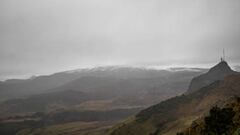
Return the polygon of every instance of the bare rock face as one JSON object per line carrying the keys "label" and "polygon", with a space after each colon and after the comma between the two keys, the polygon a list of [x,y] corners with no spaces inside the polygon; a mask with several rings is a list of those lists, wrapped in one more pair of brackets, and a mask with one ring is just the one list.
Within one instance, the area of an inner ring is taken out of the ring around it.
{"label": "bare rock face", "polygon": [[221,61],[221,62],[217,64],[217,65],[213,67],[206,73],[194,78],[193,79],[190,84],[188,91],[185,93],[188,94],[194,92],[204,87],[209,85],[214,82],[220,80],[224,80],[225,77],[229,75],[238,74],[238,72],[236,72],[231,69],[226,61]]}

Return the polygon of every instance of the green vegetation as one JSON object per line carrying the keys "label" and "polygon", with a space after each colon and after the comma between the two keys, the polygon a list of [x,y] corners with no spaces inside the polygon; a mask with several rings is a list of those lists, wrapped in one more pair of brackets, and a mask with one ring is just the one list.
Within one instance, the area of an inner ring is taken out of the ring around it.
{"label": "green vegetation", "polygon": [[193,121],[190,127],[186,128],[186,129],[179,133],[176,134],[179,135],[239,135],[240,133],[240,98],[238,97],[234,97],[232,98],[231,98],[225,102],[224,103],[222,108],[221,108],[217,106],[212,107],[209,112],[209,115],[204,117],[201,117]]}
{"label": "green vegetation", "polygon": [[213,107],[210,111],[210,115],[206,117],[205,118],[205,133],[215,135],[227,135],[231,133],[231,129],[234,127],[233,118],[235,115],[235,113],[232,108],[224,108],[222,109],[218,107]]}

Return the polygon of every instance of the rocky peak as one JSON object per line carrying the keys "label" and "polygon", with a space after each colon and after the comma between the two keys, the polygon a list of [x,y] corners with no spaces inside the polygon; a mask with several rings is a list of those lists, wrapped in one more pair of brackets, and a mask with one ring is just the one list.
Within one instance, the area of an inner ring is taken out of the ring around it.
{"label": "rocky peak", "polygon": [[223,80],[226,76],[234,74],[237,74],[237,72],[233,71],[230,67],[226,61],[222,61],[210,69],[207,73],[201,75],[194,78],[193,79],[190,84],[189,88],[187,92],[187,94],[191,93],[200,89],[214,82],[219,80]]}
{"label": "rocky peak", "polygon": [[226,61],[222,61],[216,65],[209,70],[209,72],[218,72],[222,73],[227,72],[234,72],[230,67]]}

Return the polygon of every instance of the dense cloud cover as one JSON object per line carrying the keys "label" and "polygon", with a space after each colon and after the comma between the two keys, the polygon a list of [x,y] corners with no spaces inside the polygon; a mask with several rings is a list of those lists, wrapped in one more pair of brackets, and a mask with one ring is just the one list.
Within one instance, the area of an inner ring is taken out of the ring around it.
{"label": "dense cloud cover", "polygon": [[226,49],[228,61],[239,63],[240,55],[239,51],[240,49],[240,0],[69,0],[40,0],[36,1],[30,0],[1,0],[0,3],[0,78],[36,74],[45,74],[70,69],[93,66],[104,65],[158,65],[214,63],[218,60],[222,51],[222,47]]}

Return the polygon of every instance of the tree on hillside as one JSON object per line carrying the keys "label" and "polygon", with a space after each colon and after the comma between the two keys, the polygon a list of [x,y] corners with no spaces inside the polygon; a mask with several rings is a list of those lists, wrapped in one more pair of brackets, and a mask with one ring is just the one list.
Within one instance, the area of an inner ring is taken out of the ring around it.
{"label": "tree on hillside", "polygon": [[206,117],[205,118],[205,133],[209,135],[224,135],[229,134],[229,133],[231,129],[234,125],[233,122],[233,118],[235,114],[235,113],[232,108],[224,108],[222,109],[216,106],[217,107],[213,107],[210,111],[210,115]]}

